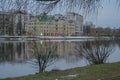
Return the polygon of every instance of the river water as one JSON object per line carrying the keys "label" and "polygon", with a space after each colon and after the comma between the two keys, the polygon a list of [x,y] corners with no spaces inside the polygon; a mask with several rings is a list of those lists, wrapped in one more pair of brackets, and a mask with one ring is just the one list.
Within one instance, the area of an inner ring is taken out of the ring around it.
{"label": "river water", "polygon": [[[37,73],[38,72],[38,68],[36,64],[34,64],[36,59],[35,54],[36,47],[35,49],[34,45],[35,43],[31,41],[20,42],[16,41],[17,42],[10,41],[12,42],[0,42],[0,78],[16,77],[28,75]],[[61,70],[70,69],[72,68],[85,66],[89,65],[89,61],[85,59],[85,58],[81,56],[77,49],[84,44],[89,44],[87,43],[91,41],[50,41],[50,45],[54,45],[55,47],[55,51],[53,52],[57,54],[57,56],[45,70],[47,71],[56,70]],[[120,41],[109,41],[109,43],[107,43],[107,46],[112,46],[113,49],[112,52],[109,57],[108,57],[106,62],[108,63],[119,62],[120,60]],[[37,49],[41,49],[41,45],[42,45],[46,44],[42,41],[36,41],[37,43],[37,47],[40,47]],[[42,51],[44,48],[45,47],[42,47]]]}

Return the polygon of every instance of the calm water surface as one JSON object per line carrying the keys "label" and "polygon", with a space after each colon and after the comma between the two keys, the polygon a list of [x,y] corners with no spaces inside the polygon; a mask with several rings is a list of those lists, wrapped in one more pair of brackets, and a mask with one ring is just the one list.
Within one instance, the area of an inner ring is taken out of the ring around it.
{"label": "calm water surface", "polygon": [[[38,70],[37,66],[33,63],[35,59],[34,54],[32,54],[33,49],[32,44],[34,43],[30,42],[0,42],[0,78],[16,77],[21,76],[32,74],[35,74]],[[83,58],[76,50],[75,48],[78,46],[84,45],[82,44],[87,42],[81,41],[71,41],[73,42],[67,41],[54,41],[56,42],[51,42],[52,45],[55,45],[56,49],[56,52],[58,56],[56,60],[49,66],[46,69],[46,71],[49,71],[55,69],[63,70],[72,68],[84,66],[89,65],[88,61]],[[107,60],[108,63],[111,63],[120,61],[120,41],[110,41],[109,45],[112,45],[114,49],[112,53]],[[45,43],[42,41],[38,41],[38,45],[42,45]]]}

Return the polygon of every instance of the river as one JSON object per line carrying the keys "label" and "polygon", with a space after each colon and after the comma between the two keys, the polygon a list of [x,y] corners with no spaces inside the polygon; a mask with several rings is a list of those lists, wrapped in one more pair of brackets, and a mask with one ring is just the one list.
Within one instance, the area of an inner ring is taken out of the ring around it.
{"label": "river", "polygon": [[[38,71],[38,65],[36,64],[35,63],[36,60],[35,51],[36,50],[33,45],[35,44],[31,41],[21,41],[23,42],[15,41],[7,42],[3,41],[5,42],[0,42],[0,78],[16,77],[28,75],[37,73]],[[55,47],[55,51],[52,47],[52,50],[54,50],[54,53],[58,55],[50,62],[48,62],[48,64],[50,63],[51,64],[47,67],[46,67],[45,71],[58,70],[64,70],[73,68],[78,67],[86,66],[89,65],[89,61],[82,57],[76,48],[76,47],[78,48],[84,44],[89,44],[87,43],[91,41],[71,40],[73,41],[66,40],[68,41],[63,41],[57,40],[59,41],[50,41],[50,45],[53,45]],[[120,60],[120,41],[109,41],[109,43],[107,43],[107,46],[112,46],[113,49],[111,54],[109,56],[106,61],[108,63],[119,62]],[[45,44],[45,42],[43,41],[37,41],[37,45],[39,48],[37,49],[41,49],[42,47],[42,50],[45,48],[40,46]]]}

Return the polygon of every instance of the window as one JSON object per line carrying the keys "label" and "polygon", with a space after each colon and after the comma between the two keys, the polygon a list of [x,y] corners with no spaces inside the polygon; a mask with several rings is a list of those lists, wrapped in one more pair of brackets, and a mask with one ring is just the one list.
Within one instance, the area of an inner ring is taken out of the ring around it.
{"label": "window", "polygon": [[66,30],[65,27],[64,30]]}
{"label": "window", "polygon": [[55,29],[58,30],[58,28]]}

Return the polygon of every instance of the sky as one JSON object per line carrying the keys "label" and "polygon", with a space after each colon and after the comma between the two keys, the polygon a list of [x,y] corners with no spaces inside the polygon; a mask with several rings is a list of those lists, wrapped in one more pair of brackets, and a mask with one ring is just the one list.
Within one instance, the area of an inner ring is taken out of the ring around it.
{"label": "sky", "polygon": [[[97,10],[99,11],[98,14],[95,13],[87,16],[83,14],[85,13],[83,11],[79,11],[78,8],[74,9],[73,8],[73,12],[71,8],[71,12],[79,13],[79,14],[83,15],[84,19],[84,23],[87,22],[93,22],[93,24],[94,24],[98,27],[104,27],[119,28],[120,26],[120,5],[119,8],[116,2],[116,0],[103,0],[102,5],[103,6],[99,9]],[[60,5],[59,5],[55,8],[54,9],[51,13],[52,14],[60,14],[58,13],[63,14],[66,12],[66,9],[63,5],[61,9],[57,9],[62,6]]]}
{"label": "sky", "polygon": [[[120,26],[120,6],[117,5],[116,0],[103,0],[102,5],[103,6],[99,9],[98,10],[98,14],[95,13],[87,16],[83,14],[85,13],[81,11],[76,10],[78,9],[77,8],[72,12],[74,12],[78,13],[82,15],[83,15],[84,19],[84,23],[87,22],[94,22],[92,23],[96,25],[96,27],[106,27],[115,28],[119,28]],[[53,9],[53,13],[56,14],[60,14],[58,13],[63,14],[64,14],[65,10],[64,7],[62,10],[56,9],[55,8],[55,12]]]}
{"label": "sky", "polygon": [[87,18],[83,21],[91,21],[98,27],[104,27],[119,28],[120,26],[120,7],[117,5],[115,0],[110,1],[106,0],[105,0],[103,4],[102,3],[102,7],[99,11],[99,12],[97,16],[85,17]]}

